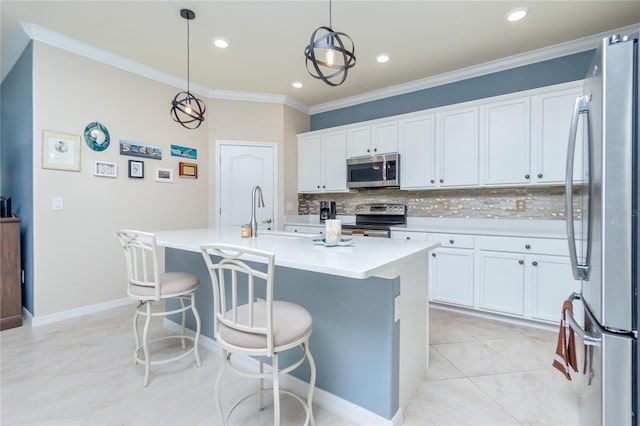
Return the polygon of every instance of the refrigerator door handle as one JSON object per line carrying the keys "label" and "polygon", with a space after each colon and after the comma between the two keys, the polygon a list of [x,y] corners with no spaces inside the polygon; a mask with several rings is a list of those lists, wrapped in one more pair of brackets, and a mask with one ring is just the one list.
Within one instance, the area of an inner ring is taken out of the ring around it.
{"label": "refrigerator door handle", "polygon": [[[573,315],[571,311],[567,310],[565,313],[566,323],[562,323],[566,327],[571,327],[576,334],[583,340],[585,346],[601,346],[601,339],[594,334],[590,332],[586,331],[578,324]],[[568,299],[569,301],[580,300],[582,303],[582,294],[573,292]]]}
{"label": "refrigerator door handle", "polygon": [[[577,280],[588,280],[589,274],[589,269],[588,262],[590,257],[591,235],[591,217],[592,213],[588,211],[588,220],[587,253],[584,265],[578,264],[574,226],[573,197],[573,174],[576,143],[578,122],[579,115],[585,113],[589,122],[589,104],[591,99],[591,93],[577,97],[575,102],[571,120],[566,162],[565,191],[566,196],[565,201],[565,216],[567,231],[569,250],[569,254],[573,276]],[[589,155],[589,164],[591,161],[591,141],[590,122],[587,133],[587,147]],[[591,167],[589,167],[589,197],[590,203],[592,196],[592,190]]]}

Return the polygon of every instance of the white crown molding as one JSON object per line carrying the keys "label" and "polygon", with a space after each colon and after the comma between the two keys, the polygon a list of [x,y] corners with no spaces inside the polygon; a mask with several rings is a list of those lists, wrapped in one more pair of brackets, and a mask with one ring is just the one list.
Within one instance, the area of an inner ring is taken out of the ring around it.
{"label": "white crown molding", "polygon": [[492,73],[506,70],[568,55],[596,48],[601,39],[615,33],[623,34],[639,30],[637,24],[589,36],[568,42],[555,45],[481,64],[426,78],[388,87],[383,89],[334,101],[316,105],[309,107],[310,115],[326,112],[421,90]]}
{"label": "white crown molding", "polygon": [[[7,53],[3,59],[2,80],[7,75],[31,39],[129,72],[181,89],[187,86],[186,80],[96,47],[29,22],[20,22],[20,27],[13,38]],[[232,91],[211,89],[201,85],[190,83],[190,89],[193,93],[212,99],[220,99],[283,104],[299,110],[304,113],[309,114],[309,107],[285,95],[274,95],[251,92]]]}

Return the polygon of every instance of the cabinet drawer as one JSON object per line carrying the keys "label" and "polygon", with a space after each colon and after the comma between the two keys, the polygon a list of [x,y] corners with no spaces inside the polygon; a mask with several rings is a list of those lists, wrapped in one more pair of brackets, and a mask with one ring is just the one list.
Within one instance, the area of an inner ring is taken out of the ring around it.
{"label": "cabinet drawer", "polygon": [[518,237],[479,237],[479,249],[486,250],[506,252],[525,253],[531,253],[568,256],[568,248],[567,241],[563,239],[524,238]]}
{"label": "cabinet drawer", "polygon": [[449,234],[433,233],[429,233],[427,238],[431,241],[436,242],[440,242],[442,247],[467,248],[474,248],[474,236],[470,235],[458,234]]}
{"label": "cabinet drawer", "polygon": [[400,231],[391,231],[391,239],[402,239],[425,240],[430,240],[429,235],[425,232],[420,232]]}

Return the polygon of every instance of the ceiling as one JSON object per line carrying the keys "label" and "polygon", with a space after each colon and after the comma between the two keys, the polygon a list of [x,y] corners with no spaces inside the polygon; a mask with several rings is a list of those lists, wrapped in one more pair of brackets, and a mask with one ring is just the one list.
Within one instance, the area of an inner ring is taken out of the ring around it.
{"label": "ceiling", "polygon": [[[6,51],[19,22],[29,22],[186,80],[186,21],[178,14],[181,8],[191,8],[197,16],[190,24],[190,81],[210,89],[285,95],[308,106],[314,106],[433,76],[640,23],[640,1],[633,1],[477,1],[358,1],[334,0],[332,4],[332,24],[334,30],[347,33],[354,40],[357,62],[343,85],[333,88],[307,74],[303,51],[316,27],[329,25],[329,1],[300,0],[291,1],[53,1],[2,0],[0,4],[2,52]],[[523,20],[513,24],[503,18],[508,11],[521,6],[530,7],[530,14]],[[218,35],[230,41],[230,48],[223,50],[213,46],[212,39]],[[392,59],[386,64],[377,64],[374,57],[381,52],[389,53]],[[301,81],[305,86],[300,89],[292,88],[292,81]]]}

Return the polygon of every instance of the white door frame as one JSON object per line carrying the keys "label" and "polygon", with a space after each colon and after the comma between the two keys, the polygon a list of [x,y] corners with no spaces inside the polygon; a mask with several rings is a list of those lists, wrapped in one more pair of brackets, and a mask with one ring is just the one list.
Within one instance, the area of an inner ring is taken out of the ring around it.
{"label": "white door frame", "polygon": [[279,200],[278,195],[278,177],[279,173],[278,162],[278,144],[271,142],[254,141],[232,140],[215,140],[215,156],[214,160],[215,174],[215,204],[213,210],[213,214],[214,220],[212,224],[210,221],[210,226],[219,226],[220,211],[221,205],[221,179],[220,172],[221,150],[223,145],[234,146],[243,146],[261,148],[269,147],[272,148],[274,169],[273,180],[273,225],[272,229],[277,230],[279,214],[278,204]]}

